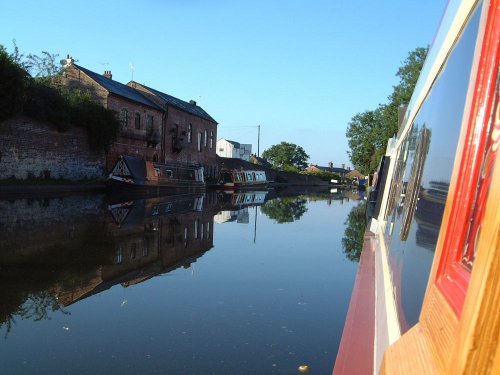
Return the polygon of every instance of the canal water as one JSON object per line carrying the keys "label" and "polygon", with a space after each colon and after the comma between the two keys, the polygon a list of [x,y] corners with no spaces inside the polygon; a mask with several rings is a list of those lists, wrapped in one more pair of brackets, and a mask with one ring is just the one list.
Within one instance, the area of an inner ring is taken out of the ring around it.
{"label": "canal water", "polygon": [[298,366],[307,365],[311,374],[331,374],[339,345],[356,272],[364,227],[364,197],[357,192],[319,192],[307,194],[281,193],[272,191],[237,194],[212,193],[136,200],[111,198],[99,195],[0,200],[0,374],[299,374]]}

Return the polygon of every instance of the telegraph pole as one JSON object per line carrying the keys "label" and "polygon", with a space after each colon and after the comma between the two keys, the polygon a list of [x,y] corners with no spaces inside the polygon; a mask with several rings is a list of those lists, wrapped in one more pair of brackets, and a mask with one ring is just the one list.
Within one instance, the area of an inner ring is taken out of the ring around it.
{"label": "telegraph pole", "polygon": [[258,148],[257,157],[260,157],[260,125],[258,125]]}

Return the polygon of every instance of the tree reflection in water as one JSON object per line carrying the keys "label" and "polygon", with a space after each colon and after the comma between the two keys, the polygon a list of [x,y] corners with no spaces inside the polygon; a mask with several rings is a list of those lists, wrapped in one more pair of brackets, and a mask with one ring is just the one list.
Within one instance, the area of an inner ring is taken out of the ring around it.
{"label": "tree reflection in water", "polygon": [[76,238],[68,237],[66,241],[60,237],[62,232],[53,227],[48,238],[60,242],[53,244],[40,244],[38,248],[40,252],[17,257],[14,262],[0,262],[0,297],[2,301],[0,305],[0,330],[5,330],[5,338],[9,334],[17,319],[27,319],[35,321],[50,319],[50,313],[57,311],[68,314],[64,309],[64,304],[59,300],[58,295],[61,291],[74,289],[81,285],[85,285],[87,280],[92,277],[103,264],[109,264],[113,261],[114,249],[114,239],[107,232],[101,223],[84,223],[82,227],[82,233]]}
{"label": "tree reflection in water", "polygon": [[362,201],[357,205],[352,208],[345,222],[346,227],[342,241],[342,246],[347,259],[352,261],[359,262],[363,244],[364,234],[367,222],[366,217],[366,201]]}
{"label": "tree reflection in water", "polygon": [[290,197],[288,198],[277,198],[269,201],[264,204],[261,208],[261,212],[268,216],[269,218],[274,220],[278,223],[287,223],[295,221],[300,219],[303,214],[307,211],[306,204],[307,201],[305,199],[298,197]]}

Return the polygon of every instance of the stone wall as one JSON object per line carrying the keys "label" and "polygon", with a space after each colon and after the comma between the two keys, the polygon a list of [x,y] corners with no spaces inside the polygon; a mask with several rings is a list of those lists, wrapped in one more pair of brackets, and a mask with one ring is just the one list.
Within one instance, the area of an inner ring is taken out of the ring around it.
{"label": "stone wall", "polygon": [[24,117],[18,117],[0,123],[0,179],[14,177],[18,179],[25,179],[29,177],[61,178],[70,180],[93,179],[101,179],[105,177],[104,171],[105,156],[103,151],[91,151],[88,146],[86,132],[78,128],[71,128],[67,131],[62,133],[55,130],[51,125],[43,123]]}

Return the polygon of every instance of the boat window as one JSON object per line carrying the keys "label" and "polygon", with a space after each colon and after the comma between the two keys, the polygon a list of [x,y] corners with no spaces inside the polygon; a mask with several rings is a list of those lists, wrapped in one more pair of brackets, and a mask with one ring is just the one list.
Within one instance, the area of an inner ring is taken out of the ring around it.
{"label": "boat window", "polygon": [[198,239],[198,232],[199,220],[197,219],[195,219],[194,224],[194,238],[197,239]]}
{"label": "boat window", "polygon": [[201,240],[205,239],[204,238],[204,223],[201,223],[201,227],[200,232]]}
{"label": "boat window", "polygon": [[394,170],[387,200],[385,233],[387,238],[392,277],[398,285],[396,287],[400,303],[397,307],[402,333],[419,321],[418,320],[436,247],[453,170],[456,150],[460,134],[469,85],[472,67],[480,16],[480,12],[476,11],[469,20],[460,37],[450,52],[447,60],[417,113],[394,160]]}
{"label": "boat window", "polygon": [[184,247],[187,247],[188,241],[188,227],[184,227]]}

